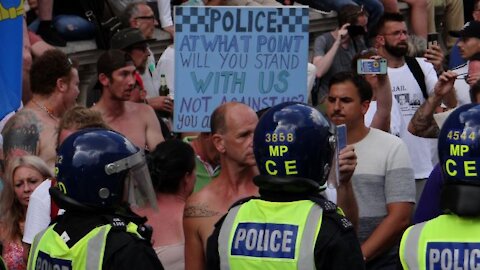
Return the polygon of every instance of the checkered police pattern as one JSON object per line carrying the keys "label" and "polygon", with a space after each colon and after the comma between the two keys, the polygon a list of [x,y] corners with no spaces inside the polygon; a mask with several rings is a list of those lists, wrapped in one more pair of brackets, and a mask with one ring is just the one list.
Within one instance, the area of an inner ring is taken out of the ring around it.
{"label": "checkered police pattern", "polygon": [[[235,15],[237,14],[237,10],[233,8],[221,8],[199,7],[175,7],[175,31],[181,33],[181,32],[194,33],[205,33],[212,32],[211,18],[210,18],[213,9],[221,14],[223,14],[228,11]],[[273,11],[277,11],[275,23],[270,23],[269,25],[274,26],[275,32],[282,33],[295,33],[308,32],[309,20],[308,8],[303,7],[287,8],[242,8],[242,14],[245,12],[252,12],[254,18],[259,12],[270,13]],[[235,22],[235,25],[253,24],[247,20],[248,16],[243,16],[246,18],[241,18],[241,23]],[[220,20],[215,22],[219,25],[214,26],[213,32],[222,32]],[[261,16],[261,25],[267,25],[267,20],[266,16]],[[239,20],[239,18],[235,18],[235,20]],[[255,30],[250,31],[255,33]]]}
{"label": "checkered police pattern", "polygon": [[279,27],[281,29],[277,32],[290,32],[295,33],[304,32],[308,32],[309,22],[309,17],[308,8],[278,8],[279,15],[278,15],[281,19]]}

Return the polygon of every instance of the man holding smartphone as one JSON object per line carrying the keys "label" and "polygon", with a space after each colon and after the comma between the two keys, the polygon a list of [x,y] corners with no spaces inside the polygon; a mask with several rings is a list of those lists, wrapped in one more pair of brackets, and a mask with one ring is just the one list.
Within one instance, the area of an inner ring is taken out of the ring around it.
{"label": "man holding smartphone", "polygon": [[[410,58],[407,56],[408,46],[408,29],[403,16],[398,13],[385,13],[380,20],[375,34],[375,41],[379,54],[387,60],[388,66],[388,72],[393,95],[398,101],[402,95],[408,95],[409,99],[415,100],[415,102],[409,102],[400,108],[402,117],[407,124],[420,106],[430,95],[434,93],[434,87],[438,80],[436,71],[433,65],[429,63],[428,54],[426,54],[427,58]],[[436,144],[435,140],[420,138],[408,133],[405,126],[404,132],[401,133],[401,138],[407,145],[414,171],[417,187],[417,201],[422,191],[425,182],[433,168],[436,157],[434,154]],[[443,98],[443,103],[448,107],[456,107],[456,98],[454,93],[448,93]]]}
{"label": "man holding smartphone", "polygon": [[372,89],[369,83],[361,76],[345,72],[334,75],[330,81],[328,97],[326,101],[327,115],[332,122],[337,125],[345,124],[347,128],[347,144],[354,146],[357,157],[357,164],[351,180],[359,211],[358,236],[361,243],[362,252],[367,265],[366,269],[395,269],[398,258],[398,239],[409,224],[415,198],[415,190],[413,172],[405,143],[394,135],[366,126],[364,118],[369,106],[372,96]]}

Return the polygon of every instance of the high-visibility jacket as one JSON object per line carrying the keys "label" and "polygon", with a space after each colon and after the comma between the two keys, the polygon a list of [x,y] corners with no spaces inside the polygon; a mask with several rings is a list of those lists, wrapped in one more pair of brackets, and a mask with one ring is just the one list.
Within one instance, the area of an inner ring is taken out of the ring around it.
{"label": "high-visibility jacket", "polygon": [[[31,270],[52,269],[66,270],[71,269],[76,269],[101,270],[102,266],[107,236],[112,227],[111,223],[93,229],[70,248],[65,243],[68,238],[66,234],[59,235],[54,229],[55,224],[47,228],[47,229],[36,235],[31,247],[28,262],[27,269]],[[127,232],[135,234],[141,238],[137,231],[137,225],[133,223],[129,223],[126,227]]]}
{"label": "high-visibility jacket", "polygon": [[315,243],[322,223],[323,209],[314,202],[307,200],[288,202],[275,202],[254,199],[231,208],[224,221],[219,234],[218,244],[221,269],[260,269],[264,270],[289,269],[315,269],[314,254]]}
{"label": "high-visibility jacket", "polygon": [[465,269],[480,269],[480,218],[466,218],[455,215],[442,215],[429,221],[417,224],[408,228],[403,235],[400,246],[400,259],[404,269]]}

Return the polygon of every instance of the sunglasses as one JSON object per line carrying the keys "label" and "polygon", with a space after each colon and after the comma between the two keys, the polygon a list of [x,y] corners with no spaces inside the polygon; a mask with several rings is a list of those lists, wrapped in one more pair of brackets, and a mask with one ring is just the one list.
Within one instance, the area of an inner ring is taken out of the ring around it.
{"label": "sunglasses", "polygon": [[468,81],[469,77],[468,73],[461,73],[460,75],[459,73],[456,79],[457,80],[464,80],[468,85]]}
{"label": "sunglasses", "polygon": [[400,31],[396,31],[392,33],[384,33],[379,35],[388,36],[393,36],[397,38],[401,36],[402,35],[404,35],[408,37],[410,35],[408,31],[404,30],[398,30]]}

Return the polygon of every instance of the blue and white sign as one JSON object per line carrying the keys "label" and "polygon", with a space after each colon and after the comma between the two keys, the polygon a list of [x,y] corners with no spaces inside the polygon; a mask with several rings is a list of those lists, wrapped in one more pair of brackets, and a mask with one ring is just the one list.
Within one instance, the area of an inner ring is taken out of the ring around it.
{"label": "blue and white sign", "polygon": [[255,257],[283,258],[294,259],[295,257],[296,244],[298,232],[298,225],[266,223],[241,223],[237,226],[232,242],[231,251],[231,255],[235,255]]}
{"label": "blue and white sign", "polygon": [[432,242],[427,244],[426,265],[426,269],[434,270],[453,269],[480,269],[480,243],[473,243],[464,242],[460,243],[452,242]]}
{"label": "blue and white sign", "polygon": [[175,91],[174,130],[178,132],[189,131],[210,131],[210,116],[214,109],[225,102],[234,101],[245,103],[256,111],[287,101],[307,102],[308,29],[309,21],[308,7],[256,7],[252,8],[242,7],[175,7]]}
{"label": "blue and white sign", "polygon": [[44,270],[50,269],[67,270],[71,270],[72,268],[72,261],[63,259],[55,258],[50,257],[48,254],[41,251],[39,251],[36,262],[35,263],[35,269],[41,270],[46,269]]}

